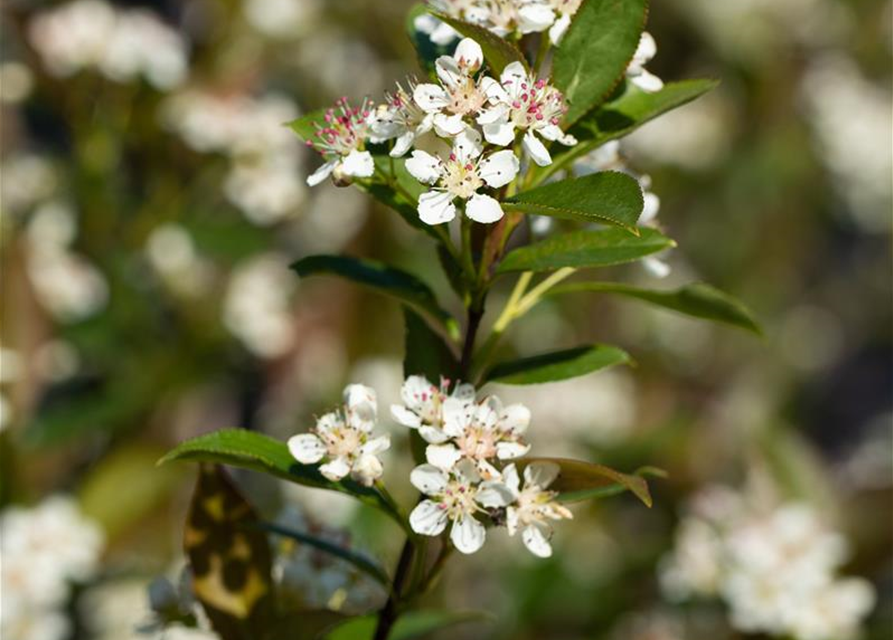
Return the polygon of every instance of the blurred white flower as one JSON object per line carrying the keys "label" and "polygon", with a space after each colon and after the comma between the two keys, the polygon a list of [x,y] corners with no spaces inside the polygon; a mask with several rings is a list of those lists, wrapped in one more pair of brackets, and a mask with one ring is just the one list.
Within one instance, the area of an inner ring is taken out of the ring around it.
{"label": "blurred white flower", "polygon": [[414,26],[416,30],[428,36],[432,43],[442,46],[446,46],[461,38],[461,35],[452,27],[428,14],[423,14],[416,17],[414,21]]}
{"label": "blurred white flower", "polygon": [[173,223],[165,223],[154,229],[148,237],[145,248],[145,253],[149,262],[165,283],[172,291],[187,296],[196,296],[206,291],[210,285],[213,278],[213,267],[198,255],[191,235],[183,226]]}
{"label": "blurred white flower", "polygon": [[96,68],[108,78],[117,82],[132,82],[141,76],[158,89],[167,90],[179,85],[185,78],[188,70],[187,46],[180,34],[160,21],[153,13],[142,9],[118,10],[102,0],[76,0],[68,4],[42,12],[33,18],[29,26],[29,38],[50,74],[65,78],[87,68]]}
{"label": "blurred white flower", "polygon": [[0,164],[0,176],[2,176],[3,187],[0,191],[0,210],[5,214],[20,214],[50,196],[56,188],[56,175],[52,165],[48,159],[40,155],[25,153],[9,153]]}
{"label": "blurred white flower", "polygon": [[383,466],[378,455],[390,447],[390,437],[386,435],[371,437],[377,418],[377,402],[374,390],[368,387],[354,384],[344,389],[344,404],[341,409],[324,415],[318,419],[315,427],[310,433],[293,436],[288,442],[289,451],[296,460],[303,464],[315,464],[325,461],[319,468],[323,476],[333,481],[338,481],[348,476],[366,486],[370,486],[383,474]]}
{"label": "blurred white flower", "polygon": [[26,100],[31,94],[34,83],[33,74],[26,64],[16,61],[5,61],[0,64],[0,102],[7,104],[17,104]]}
{"label": "blurred white flower", "polygon": [[656,92],[662,89],[664,85],[662,80],[645,69],[645,65],[657,54],[657,45],[652,35],[646,31],[642,33],[638,46],[628,67],[626,73],[628,80],[645,92]]}
{"label": "blurred white flower", "polygon": [[504,482],[513,495],[513,502],[506,509],[506,522],[509,534],[514,536],[517,531],[521,531],[523,543],[531,553],[542,558],[550,557],[553,553],[550,541],[553,531],[550,521],[573,518],[572,512],[556,501],[557,493],[548,489],[558,476],[561,468],[556,464],[539,462],[527,465],[523,473],[525,485],[521,488],[519,475],[514,464],[509,465],[503,472]]}
{"label": "blurred white flower", "polygon": [[58,339],[48,341],[40,346],[34,355],[33,362],[34,371],[43,379],[52,382],[60,382],[68,379],[75,375],[80,367],[80,355],[72,344],[64,340]]}
{"label": "blurred white flower", "polygon": [[253,257],[247,261],[238,265],[231,277],[224,301],[223,320],[226,327],[254,354],[263,358],[275,358],[283,355],[290,350],[294,342],[294,333],[290,305],[290,297],[295,288],[296,279],[287,266],[287,260],[278,254],[269,253]]}
{"label": "blurred white flower", "polygon": [[293,39],[305,34],[317,24],[322,7],[320,0],[243,0],[243,11],[249,24],[263,34],[274,38]]}

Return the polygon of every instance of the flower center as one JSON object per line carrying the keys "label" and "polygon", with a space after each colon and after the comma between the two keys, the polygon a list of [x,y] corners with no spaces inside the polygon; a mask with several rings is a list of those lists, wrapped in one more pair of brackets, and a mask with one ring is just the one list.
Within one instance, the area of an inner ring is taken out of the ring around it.
{"label": "flower center", "polygon": [[488,99],[478,87],[472,78],[468,77],[458,83],[452,91],[450,98],[450,103],[447,107],[447,110],[456,115],[465,115],[478,112],[483,106]]}
{"label": "flower center", "polygon": [[557,496],[556,492],[542,490],[537,487],[530,487],[524,489],[518,497],[517,504],[517,511],[519,519],[522,524],[527,525],[547,519],[553,508],[552,501]]}
{"label": "flower center", "polygon": [[470,484],[456,480],[451,480],[441,497],[440,508],[445,511],[451,520],[455,520],[474,513],[479,510],[475,500],[477,488]]}
{"label": "flower center", "polygon": [[559,90],[546,84],[544,80],[540,79],[534,82],[529,78],[512,87],[511,80],[506,88],[511,96],[512,120],[517,127],[524,129],[532,128],[537,129],[552,125],[558,125],[562,117],[567,110],[563,95]]}
{"label": "flower center", "polygon": [[330,456],[335,457],[348,456],[355,455],[360,447],[365,443],[366,435],[360,431],[348,426],[344,426],[319,435],[324,441]]}
{"label": "flower center", "polygon": [[482,187],[484,183],[477,173],[477,166],[471,162],[461,163],[455,155],[451,154],[449,160],[446,164],[446,169],[442,183],[444,188],[455,195],[464,199],[468,199]]}
{"label": "flower center", "polygon": [[479,427],[471,427],[464,432],[462,436],[457,441],[460,450],[467,457],[480,460],[488,459],[496,456],[496,446],[498,439],[497,434],[492,430]]}
{"label": "flower center", "polygon": [[371,105],[368,101],[364,101],[361,107],[352,108],[346,98],[340,98],[336,103],[336,107],[328,110],[325,115],[325,126],[317,125],[316,139],[312,141],[308,140],[307,145],[318,150],[324,155],[332,155],[345,156],[362,146],[367,135],[369,117],[371,113]]}

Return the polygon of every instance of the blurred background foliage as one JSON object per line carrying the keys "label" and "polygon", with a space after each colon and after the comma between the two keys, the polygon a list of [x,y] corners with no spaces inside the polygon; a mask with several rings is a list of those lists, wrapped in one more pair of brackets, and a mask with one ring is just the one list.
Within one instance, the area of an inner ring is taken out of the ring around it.
{"label": "blurred background foliage", "polygon": [[[347,381],[371,384],[385,407],[398,399],[404,333],[397,304],[332,279],[302,282],[286,268],[299,257],[322,251],[373,257],[420,273],[450,301],[429,241],[355,190],[303,186],[317,161],[281,123],[347,95],[378,95],[418,66],[404,27],[408,0],[204,0],[102,4],[54,23],[45,14],[59,4],[6,0],[3,5],[0,80],[2,103],[2,376],[2,505],[33,504],[54,493],[76,494],[84,513],[101,523],[108,540],[91,615],[77,615],[76,637],[120,638],[149,614],[141,591],[151,578],[181,563],[180,535],[194,469],[154,466],[162,451],[187,437],[235,425],[283,438],[307,429],[312,417],[334,404]],[[681,247],[665,257],[673,269],[663,284],[640,267],[624,267],[618,278],[655,285],[705,280],[746,301],[765,328],[764,340],[608,297],[566,296],[543,304],[510,331],[510,347],[520,355],[593,341],[618,344],[635,356],[636,365],[561,384],[498,393],[527,403],[535,415],[531,435],[543,455],[572,454],[622,468],[656,465],[668,470],[649,512],[630,497],[590,505],[558,533],[555,559],[535,562],[516,545],[493,543],[484,555],[454,563],[431,603],[495,611],[501,624],[468,631],[469,637],[655,640],[735,637],[717,604],[677,606],[662,599],[655,566],[672,547],[675,527],[689,495],[715,482],[740,487],[756,475],[769,476],[786,499],[810,501],[854,546],[846,572],[872,580],[879,602],[866,626],[869,638],[890,638],[893,369],[891,365],[891,3],[881,0],[667,0],[652,5],[649,27],[660,51],[648,68],[666,80],[711,76],[723,81],[710,95],[645,127],[623,143],[624,154],[661,199],[661,224]],[[238,480],[263,512],[274,516],[283,504],[298,505],[307,518],[352,529],[354,542],[390,567],[398,550],[389,523],[341,499],[239,473]],[[134,20],[110,62],[95,54],[108,11],[156,18],[168,31]],[[386,473],[399,492],[411,464],[403,442],[390,452]]]}

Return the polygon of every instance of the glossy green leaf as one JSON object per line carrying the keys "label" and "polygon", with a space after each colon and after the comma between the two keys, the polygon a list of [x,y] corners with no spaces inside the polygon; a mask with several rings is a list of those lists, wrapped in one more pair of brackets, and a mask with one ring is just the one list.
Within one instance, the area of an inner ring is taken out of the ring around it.
{"label": "glossy green leaf", "polygon": [[417,209],[419,195],[425,191],[425,187],[414,178],[405,170],[405,158],[392,158],[386,155],[376,154],[374,158],[377,175],[377,179],[371,182],[363,181],[354,182],[357,186],[369,193],[374,199],[397,212],[410,226],[425,233],[436,240],[440,239],[434,227],[421,221]]}
{"label": "glossy green leaf", "polygon": [[575,15],[572,23],[556,52],[553,64],[553,83],[564,92],[569,105],[565,120],[567,124],[573,123],[604,101],[622,79],[637,47],[647,17],[647,0],[585,0]]}
{"label": "glossy green leaf", "polygon": [[619,97],[606,103],[589,113],[570,129],[570,133],[579,141],[574,147],[559,147],[553,155],[553,164],[540,173],[540,179],[563,169],[575,160],[586,155],[607,142],[627,135],[658,116],[688,103],[716,87],[719,81],[712,79],[695,79],[668,83],[659,91],[651,93],[643,91],[631,83],[627,83],[625,90]]}
{"label": "glossy green leaf", "polygon": [[521,385],[537,384],[560,381],[577,377],[611,366],[630,362],[629,354],[618,348],[604,345],[592,345],[554,352],[497,364],[484,376],[485,380],[504,384]]}
{"label": "glossy green leaf", "polygon": [[650,508],[653,504],[648,485],[643,476],[667,477],[663,471],[650,467],[645,467],[632,474],[623,473],[602,465],[576,460],[560,458],[523,458],[516,463],[520,470],[533,462],[548,462],[556,464],[560,467],[560,474],[549,488],[559,493],[559,501],[567,503],[614,495],[625,491],[629,491]]}
{"label": "glossy green leaf", "polygon": [[553,236],[540,242],[517,249],[509,253],[498,267],[497,273],[524,271],[540,272],[559,269],[564,267],[585,268],[603,267],[631,262],[675,246],[675,242],[653,229],[641,227],[639,236],[634,236],[620,229],[586,230]]}
{"label": "glossy green leaf", "polygon": [[374,579],[388,589],[390,581],[386,572],[377,563],[363,555],[352,550],[305,532],[296,531],[273,523],[260,523],[260,528],[271,533],[294,540],[341,559],[351,564]]}
{"label": "glossy green leaf", "polygon": [[276,476],[304,486],[332,490],[351,495],[368,504],[380,508],[403,524],[397,513],[376,489],[367,487],[348,479],[337,482],[330,481],[323,476],[316,465],[299,464],[291,455],[286,444],[262,434],[242,429],[224,429],[185,441],[169,452],[159,461],[159,465],[175,461],[187,461],[217,463],[248,469]]}
{"label": "glossy green leaf", "polygon": [[[492,618],[489,614],[481,612],[468,612],[430,611],[408,611],[398,619],[388,636],[388,640],[418,640],[427,637],[435,632],[452,628],[466,623],[486,621]],[[369,615],[352,619],[334,629],[325,636],[325,640],[372,640],[377,622],[377,616]],[[454,635],[453,637],[466,637]]]}
{"label": "glossy green leaf", "polygon": [[511,208],[523,212],[577,221],[603,223],[622,228],[636,235],[640,232],[636,226],[644,206],[643,194],[637,181],[628,175],[618,172],[602,172],[577,178],[569,178],[520,193],[506,200]]}
{"label": "glossy green leaf", "polygon": [[580,292],[593,292],[613,294],[637,299],[686,315],[738,327],[762,335],[761,328],[746,307],[733,297],[709,285],[701,283],[690,284],[676,290],[664,291],[649,290],[617,283],[601,282],[582,282],[558,286],[550,291],[548,295],[557,295]]}
{"label": "glossy green leaf", "polygon": [[295,262],[291,267],[303,278],[315,275],[336,275],[387,294],[428,314],[443,324],[452,335],[458,335],[458,325],[449,313],[441,308],[434,294],[428,286],[410,273],[373,261],[344,256],[328,255],[313,255]]}
{"label": "glossy green leaf", "polygon": [[519,49],[511,42],[493,33],[484,27],[442,14],[432,13],[435,17],[448,24],[465,37],[472,38],[480,45],[487,63],[495,76],[499,75],[507,65],[513,62],[521,62],[527,69],[527,63]]}

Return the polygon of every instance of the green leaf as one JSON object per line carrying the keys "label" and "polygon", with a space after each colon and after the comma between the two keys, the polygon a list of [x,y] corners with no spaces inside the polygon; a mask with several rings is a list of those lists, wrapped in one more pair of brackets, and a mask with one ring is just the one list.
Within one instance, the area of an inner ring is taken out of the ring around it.
{"label": "green leaf", "polygon": [[620,96],[588,114],[569,130],[578,141],[578,145],[564,149],[553,154],[553,163],[543,172],[541,179],[562,169],[575,160],[586,155],[607,142],[626,136],[644,124],[665,113],[688,103],[719,85],[715,79],[695,79],[666,84],[660,91],[649,93],[643,91],[631,83],[627,83],[625,90]]}
{"label": "green leaf", "polygon": [[486,60],[494,75],[498,77],[506,66],[513,62],[521,62],[527,70],[527,63],[519,49],[512,43],[481,26],[469,23],[459,19],[435,12],[431,15],[448,24],[465,37],[472,38],[480,45]]}
{"label": "green leaf", "polygon": [[296,531],[273,523],[262,523],[258,526],[264,530],[302,543],[346,561],[365,573],[387,588],[390,588],[390,581],[386,572],[375,562],[361,554],[329,541],[319,538],[308,533]]}
{"label": "green leaf", "polygon": [[[485,621],[493,618],[489,613],[477,612],[423,611],[408,611],[399,618],[388,636],[388,640],[415,640],[426,637],[437,631],[454,627],[464,623]],[[372,640],[377,622],[377,616],[369,615],[352,619],[341,625],[325,636],[325,640]]]}
{"label": "green leaf", "polygon": [[328,108],[325,108],[314,111],[286,124],[305,142],[312,142],[315,137],[318,126],[323,126],[325,123],[325,118]]}
{"label": "green leaf", "polygon": [[425,191],[424,186],[412,177],[405,168],[405,158],[392,158],[386,155],[376,154],[374,158],[377,173],[381,179],[373,182],[359,181],[353,183],[365,190],[379,202],[397,212],[410,226],[425,233],[436,240],[440,239],[434,227],[421,221],[417,209],[419,195]]}
{"label": "green leaf", "polygon": [[192,591],[211,621],[211,625],[223,640],[248,640],[265,637],[275,622],[275,599],[271,574],[272,556],[266,534],[256,529],[258,517],[256,512],[217,465],[202,465],[186,522],[184,544],[192,575]]}
{"label": "green leaf", "polygon": [[603,465],[576,460],[560,458],[524,458],[516,462],[519,470],[534,462],[547,462],[557,464],[560,468],[560,475],[548,489],[559,492],[559,501],[567,503],[580,501],[617,494],[628,490],[650,508],[653,504],[648,485],[643,476],[648,475],[660,477],[667,477],[663,471],[650,467],[645,467],[637,471],[632,475],[620,472]]}
{"label": "green leaf", "polygon": [[636,225],[644,206],[643,194],[637,181],[628,175],[617,172],[601,172],[577,178],[571,178],[548,184],[516,195],[505,200],[512,208],[523,212],[577,221],[602,223],[620,227],[638,236],[639,231]]}
{"label": "green leaf", "polygon": [[600,345],[592,345],[535,356],[495,365],[484,377],[487,381],[505,384],[522,385],[547,383],[569,379],[588,374],[613,365],[629,363],[631,359],[626,352],[615,347]]}
{"label": "green leaf", "polygon": [[556,52],[553,67],[553,83],[564,92],[569,105],[565,120],[568,125],[575,122],[607,98],[623,77],[637,47],[647,17],[647,0],[585,0],[575,15],[572,23]]}
{"label": "green leaf", "polygon": [[709,320],[737,327],[762,335],[762,330],[748,309],[736,299],[709,285],[701,283],[690,284],[679,289],[668,291],[658,291],[643,289],[618,283],[598,282],[585,282],[558,286],[550,291],[548,295],[556,295],[580,292],[597,292],[620,295],[637,299],[692,317]]}
{"label": "green leaf", "polygon": [[162,457],[158,465],[180,460],[224,464],[266,473],[304,486],[332,490],[351,495],[365,503],[383,510],[394,518],[403,526],[404,524],[395,510],[375,488],[367,487],[348,479],[337,482],[330,481],[321,474],[317,466],[300,464],[291,455],[286,444],[262,434],[242,429],[224,429],[185,441]]}
{"label": "green leaf", "polygon": [[675,242],[653,229],[641,227],[639,237],[618,229],[586,230],[553,236],[543,241],[516,249],[507,255],[497,269],[497,273],[524,271],[542,272],[566,267],[581,268],[603,267],[631,262],[675,246]]}
{"label": "green leaf", "polygon": [[448,312],[441,308],[434,294],[428,286],[410,273],[373,261],[354,258],[346,256],[324,255],[307,256],[290,266],[303,278],[323,274],[340,276],[362,285],[378,290],[431,315],[444,325],[451,335],[458,335],[458,325],[455,320]]}

